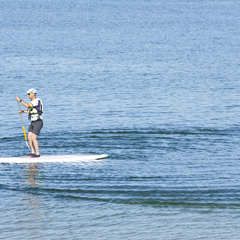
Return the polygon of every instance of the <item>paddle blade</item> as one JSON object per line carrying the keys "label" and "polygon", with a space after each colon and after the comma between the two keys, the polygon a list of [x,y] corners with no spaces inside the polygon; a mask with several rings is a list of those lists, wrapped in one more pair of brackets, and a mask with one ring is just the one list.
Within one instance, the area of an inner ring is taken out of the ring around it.
{"label": "paddle blade", "polygon": [[27,140],[26,143],[26,144],[29,149],[30,150],[31,150],[29,145]]}

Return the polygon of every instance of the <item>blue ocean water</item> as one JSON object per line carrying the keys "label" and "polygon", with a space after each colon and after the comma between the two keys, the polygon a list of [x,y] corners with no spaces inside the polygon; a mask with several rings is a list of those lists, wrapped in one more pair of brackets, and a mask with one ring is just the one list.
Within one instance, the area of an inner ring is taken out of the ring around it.
{"label": "blue ocean water", "polygon": [[[0,157],[22,156],[28,152],[23,136],[21,122],[15,95],[28,102],[27,89],[35,87],[44,105],[44,126],[38,138],[42,155],[105,153],[109,155],[107,159],[90,162],[66,163],[0,164],[0,239],[238,239],[240,234],[240,195],[239,191],[240,157],[239,143],[240,95],[239,69],[240,43],[240,2],[236,0],[214,0],[210,1],[192,0],[128,0],[118,1],[34,0],[1,0],[0,5],[0,151]],[[24,123],[26,130],[29,123],[25,114]]]}

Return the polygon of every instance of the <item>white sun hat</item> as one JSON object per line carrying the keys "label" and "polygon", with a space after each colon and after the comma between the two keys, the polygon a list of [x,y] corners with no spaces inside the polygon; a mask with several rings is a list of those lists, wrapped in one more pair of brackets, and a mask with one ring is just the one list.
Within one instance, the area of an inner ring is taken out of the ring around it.
{"label": "white sun hat", "polygon": [[32,88],[28,90],[27,93],[27,94],[34,93],[36,94],[38,92],[33,88]]}

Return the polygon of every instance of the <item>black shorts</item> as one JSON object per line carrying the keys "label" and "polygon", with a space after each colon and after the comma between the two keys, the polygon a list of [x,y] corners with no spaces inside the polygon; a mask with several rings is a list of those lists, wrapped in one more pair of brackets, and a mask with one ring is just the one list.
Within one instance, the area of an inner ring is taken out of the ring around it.
{"label": "black shorts", "polygon": [[28,132],[31,132],[37,135],[39,135],[40,132],[42,127],[43,127],[43,122],[42,120],[38,120],[36,121],[32,121],[29,127]]}

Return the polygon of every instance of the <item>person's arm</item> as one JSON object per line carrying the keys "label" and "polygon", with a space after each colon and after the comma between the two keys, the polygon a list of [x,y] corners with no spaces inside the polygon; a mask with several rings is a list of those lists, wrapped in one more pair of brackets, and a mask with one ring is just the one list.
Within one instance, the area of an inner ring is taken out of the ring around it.
{"label": "person's arm", "polygon": [[14,98],[21,103],[23,105],[28,108],[33,107],[28,103],[27,103],[22,100],[17,96]]}
{"label": "person's arm", "polygon": [[19,114],[25,113],[29,113],[29,110],[21,110],[23,111],[19,111]]}

